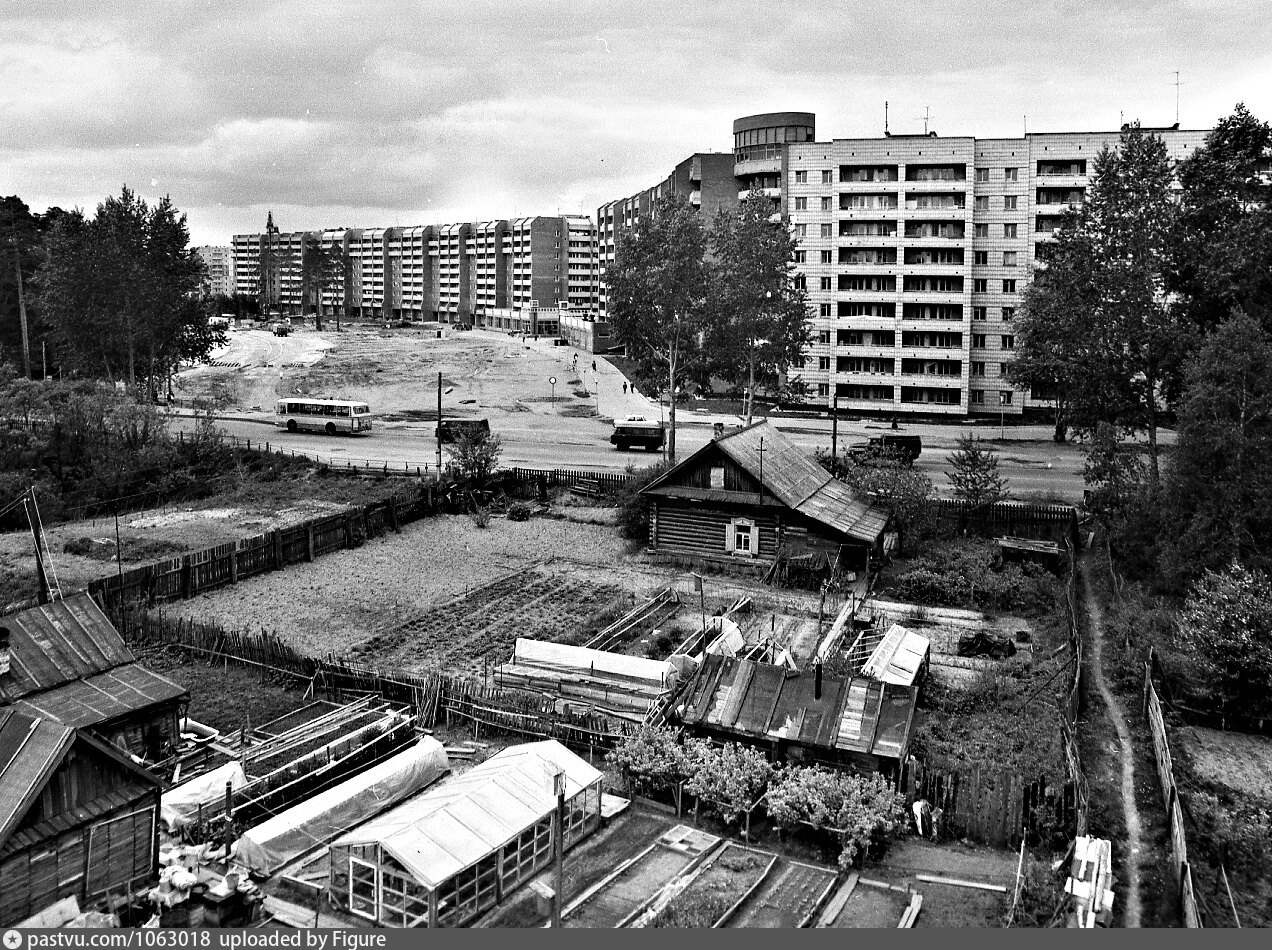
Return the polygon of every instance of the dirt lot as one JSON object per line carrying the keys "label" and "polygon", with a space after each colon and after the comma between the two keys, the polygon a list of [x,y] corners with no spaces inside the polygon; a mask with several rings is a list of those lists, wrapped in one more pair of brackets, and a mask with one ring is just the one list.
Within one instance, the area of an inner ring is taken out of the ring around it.
{"label": "dirt lot", "polygon": [[[911,837],[894,843],[882,864],[870,866],[862,871],[863,876],[902,886],[908,885],[923,894],[924,901],[915,926],[926,928],[970,927],[1001,927],[1010,909],[1018,856],[1010,852],[959,844],[937,845]],[[920,873],[997,885],[1007,888],[1004,893],[920,881],[914,876]]]}

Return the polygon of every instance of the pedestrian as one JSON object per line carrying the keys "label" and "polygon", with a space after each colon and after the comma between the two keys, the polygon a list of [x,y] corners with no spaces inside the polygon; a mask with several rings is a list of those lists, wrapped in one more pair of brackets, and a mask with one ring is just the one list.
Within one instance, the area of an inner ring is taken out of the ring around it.
{"label": "pedestrian", "polygon": [[624,381],[622,385],[622,387],[624,395],[627,395],[628,385],[626,381]]}
{"label": "pedestrian", "polygon": [[592,370],[594,373],[597,372],[597,364],[595,360],[593,360],[592,363]]}

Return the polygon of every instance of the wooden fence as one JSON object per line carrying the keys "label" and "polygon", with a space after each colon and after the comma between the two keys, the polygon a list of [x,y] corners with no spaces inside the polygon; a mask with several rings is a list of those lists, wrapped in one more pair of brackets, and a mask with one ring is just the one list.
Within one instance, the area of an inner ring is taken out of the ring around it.
{"label": "wooden fence", "polygon": [[901,787],[908,800],[926,799],[933,807],[942,810],[942,823],[945,834],[977,841],[1000,847],[1018,847],[1023,835],[1048,846],[1053,835],[1071,836],[1078,812],[1079,802],[1076,789],[1072,782],[1053,782],[1044,776],[1032,779],[1008,771],[978,766],[968,768],[918,760],[911,757],[903,768]]}
{"label": "wooden fence", "polygon": [[542,469],[515,467],[502,473],[528,486],[534,486],[542,479],[547,487],[576,485],[587,482],[593,482],[604,488],[615,489],[625,487],[635,476],[626,473],[603,471],[589,471],[573,469]]}
{"label": "wooden fence", "polygon": [[309,682],[314,694],[335,701],[348,701],[371,693],[412,710],[425,727],[441,722],[472,725],[475,736],[494,733],[554,739],[577,748],[609,750],[638,728],[635,724],[576,709],[547,697],[481,684],[469,679],[440,672],[417,673],[366,666],[332,655],[322,658],[306,655],[272,634],[225,630],[217,625],[177,618],[163,618],[144,610],[127,626],[130,643],[177,646],[212,660],[218,659]]}
{"label": "wooden fence", "polygon": [[960,533],[973,530],[999,535],[1040,540],[1067,541],[1076,546],[1078,526],[1077,508],[1067,505],[1006,501],[982,507],[960,499],[938,498],[928,503],[936,518],[938,525],[949,526]]}
{"label": "wooden fence", "polygon": [[1082,765],[1078,741],[1078,721],[1084,706],[1083,641],[1078,616],[1076,545],[1065,540],[1069,566],[1065,593],[1066,601],[1068,642],[1071,666],[1064,704],[1060,712],[1060,729],[1069,779],[1074,788],[1076,804],[1075,836],[1088,836],[1089,789]]}
{"label": "wooden fence", "polygon": [[1149,724],[1158,778],[1168,816],[1170,832],[1170,867],[1178,891],[1185,927],[1200,928],[1202,924],[1189,863],[1182,808],[1173,775],[1173,765],[1161,705],[1152,681],[1152,665],[1151,658],[1144,663],[1144,676],[1142,694],[1142,712]]}
{"label": "wooden fence", "polygon": [[400,492],[385,500],[314,518],[296,525],[210,547],[192,553],[97,579],[88,585],[88,591],[110,609],[126,603],[156,603],[192,597],[204,592],[237,583],[242,579],[297,563],[310,562],[333,551],[359,546],[365,539],[378,536],[437,511],[437,497],[431,485],[420,489]]}

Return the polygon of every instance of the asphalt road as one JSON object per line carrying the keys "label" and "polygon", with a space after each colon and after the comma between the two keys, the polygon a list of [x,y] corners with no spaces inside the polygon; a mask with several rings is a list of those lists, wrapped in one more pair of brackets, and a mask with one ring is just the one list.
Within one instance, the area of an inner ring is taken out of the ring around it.
{"label": "asphalt road", "polygon": [[[432,423],[382,423],[367,436],[286,433],[263,417],[232,416],[219,421],[228,433],[242,439],[269,442],[269,446],[337,462],[423,469],[437,462]],[[500,423],[495,430],[503,442],[502,466],[557,467],[620,472],[630,465],[640,467],[652,463],[657,454],[639,450],[620,452],[607,443],[611,427],[594,419],[534,416],[524,424]],[[1001,431],[996,427],[980,427],[979,431],[999,452],[1000,470],[1014,496],[1030,499],[1048,495],[1076,502],[1082,497],[1084,453],[1082,446],[1051,442],[1048,427],[1009,427]],[[922,435],[924,447],[915,467],[931,478],[939,493],[949,495],[948,458],[965,426],[903,425],[900,432]],[[811,453],[816,448],[831,448],[831,426],[827,419],[789,419],[776,423],[793,441]],[[677,429],[677,456],[683,458],[712,439],[710,423],[681,422]],[[885,424],[856,422],[841,424],[838,434],[841,452],[851,442],[887,431]],[[189,428],[190,420],[178,416],[173,421],[175,428]]]}

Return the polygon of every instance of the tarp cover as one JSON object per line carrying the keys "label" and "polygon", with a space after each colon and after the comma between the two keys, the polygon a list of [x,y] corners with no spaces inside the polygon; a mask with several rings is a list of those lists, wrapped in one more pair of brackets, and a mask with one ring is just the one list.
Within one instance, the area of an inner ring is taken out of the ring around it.
{"label": "tarp cover", "polygon": [[325,843],[433,783],[449,770],[449,762],[442,744],[432,737],[424,737],[414,745],[365,771],[272,817],[244,833],[236,843],[236,856],[239,863],[256,873],[270,874],[297,857]]}
{"label": "tarp cover", "polygon": [[161,799],[161,818],[169,833],[174,833],[196,819],[201,803],[205,810],[219,811],[223,806],[226,783],[236,790],[246,784],[246,777],[240,761],[235,760],[181,784],[163,793]]}
{"label": "tarp cover", "polygon": [[513,663],[580,672],[600,676],[629,679],[669,688],[674,685],[676,670],[669,662],[626,656],[610,652],[523,638],[517,638],[514,650]]}

